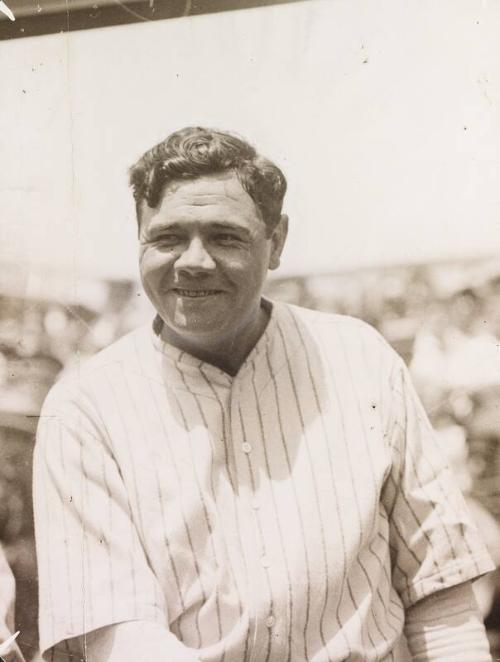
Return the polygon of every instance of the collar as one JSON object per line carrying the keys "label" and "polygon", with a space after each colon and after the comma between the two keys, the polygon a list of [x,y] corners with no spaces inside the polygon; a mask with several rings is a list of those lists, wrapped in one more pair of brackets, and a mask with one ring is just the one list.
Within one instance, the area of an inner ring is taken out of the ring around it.
{"label": "collar", "polygon": [[158,315],[154,319],[151,330],[152,342],[157,351],[162,354],[164,367],[168,374],[170,384],[186,388],[188,382],[193,385],[193,380],[200,380],[224,387],[229,389],[236,382],[241,382],[248,373],[255,373],[259,364],[265,360],[269,362],[273,354],[272,345],[276,342],[277,330],[279,319],[283,317],[282,305],[262,297],[262,305],[269,310],[269,320],[261,336],[244,361],[237,373],[233,376],[210,363],[203,361],[165,341],[161,336],[161,332],[164,322]]}

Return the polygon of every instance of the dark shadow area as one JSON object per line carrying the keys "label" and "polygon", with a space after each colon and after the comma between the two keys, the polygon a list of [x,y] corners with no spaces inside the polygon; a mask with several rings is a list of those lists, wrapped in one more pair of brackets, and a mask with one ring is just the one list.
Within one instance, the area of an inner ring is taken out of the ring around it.
{"label": "dark shadow area", "polygon": [[41,3],[24,0],[11,0],[8,5],[16,17],[16,21],[9,20],[3,13],[0,17],[0,40],[20,38],[49,34],[69,32],[168,19],[212,13],[276,5],[307,0],[166,0],[118,1],[70,0],[66,2],[59,0],[47,3]]}

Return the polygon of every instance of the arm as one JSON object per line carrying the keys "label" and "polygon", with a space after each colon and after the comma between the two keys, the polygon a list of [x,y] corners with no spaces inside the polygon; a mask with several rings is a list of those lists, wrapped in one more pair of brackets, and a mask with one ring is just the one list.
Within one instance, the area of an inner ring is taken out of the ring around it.
{"label": "arm", "polygon": [[407,610],[405,626],[405,634],[412,657],[413,662],[491,662],[488,643],[483,624],[476,605],[470,582],[465,583],[440,591],[421,600]]}
{"label": "arm", "polygon": [[[71,390],[62,383],[48,398],[40,419],[34,458],[34,506],[39,578],[41,647],[48,659],[67,660],[70,652],[79,652],[79,641],[95,631],[122,631],[124,623],[145,622],[168,635],[168,615],[165,608],[163,593],[145,555],[127,487],[124,481],[111,443],[89,397],[77,390]],[[171,659],[162,644],[159,654],[135,659]],[[135,631],[126,644],[135,646]],[[98,653],[94,660],[107,660]]]}
{"label": "arm", "polygon": [[156,623],[141,621],[131,621],[105,627],[90,633],[79,639],[79,645],[84,658],[90,662],[136,662],[140,660],[150,660],[168,662],[198,662],[199,658],[195,651],[186,647],[166,628]]}
{"label": "arm", "polygon": [[469,515],[465,503],[410,380],[407,369],[398,358],[392,372],[389,417],[385,428],[389,446],[390,466],[382,493],[382,502],[388,517],[393,585],[407,610],[424,599],[445,589],[462,584],[493,570],[494,566]]}

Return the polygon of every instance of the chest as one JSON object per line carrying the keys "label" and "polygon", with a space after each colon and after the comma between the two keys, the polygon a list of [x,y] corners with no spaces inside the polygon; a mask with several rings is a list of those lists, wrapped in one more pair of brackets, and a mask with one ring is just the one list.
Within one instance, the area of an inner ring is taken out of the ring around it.
{"label": "chest", "polygon": [[249,523],[249,537],[258,535],[253,523],[258,510],[261,529],[271,537],[280,526],[287,545],[292,545],[301,536],[306,535],[313,541],[322,529],[334,545],[341,534],[354,554],[366,532],[375,526],[380,493],[390,462],[384,439],[376,394],[368,388],[353,389],[346,380],[334,382],[326,376],[312,376],[310,371],[285,367],[275,375],[255,373],[245,380],[236,381],[230,388],[204,387],[185,389],[170,389],[158,384],[149,384],[148,397],[142,399],[140,410],[131,400],[123,406],[136,407],[135,423],[123,430],[117,422],[115,434],[118,439],[116,457],[131,500],[131,507],[143,533],[147,547],[155,547],[161,537],[183,541],[179,546],[182,553],[187,531],[194,531],[199,548],[208,548],[208,541],[219,534],[236,545],[235,520]]}

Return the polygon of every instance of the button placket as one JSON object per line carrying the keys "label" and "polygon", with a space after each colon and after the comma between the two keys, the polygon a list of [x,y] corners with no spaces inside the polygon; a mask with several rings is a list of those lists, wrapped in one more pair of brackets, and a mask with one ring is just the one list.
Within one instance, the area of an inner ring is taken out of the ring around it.
{"label": "button placket", "polygon": [[276,620],[273,614],[270,614],[266,619],[265,623],[268,628],[272,628],[275,624]]}
{"label": "button placket", "polygon": [[247,439],[252,439],[251,423],[247,420],[249,404],[245,395],[247,391],[243,388],[243,373],[235,377],[231,394],[231,444],[235,457],[237,476],[243,485],[239,497],[239,507],[242,513],[243,538],[246,543],[243,548],[243,554],[247,561],[247,565],[249,592],[249,614],[250,620],[248,656],[250,662],[260,662],[262,633],[265,629],[263,616],[260,606],[261,598],[260,589],[263,571],[260,562],[260,558],[264,551],[262,546],[263,542],[258,517],[247,518],[249,504],[253,503],[257,504],[254,494],[254,489],[252,476],[254,471],[252,453],[256,450]]}

